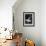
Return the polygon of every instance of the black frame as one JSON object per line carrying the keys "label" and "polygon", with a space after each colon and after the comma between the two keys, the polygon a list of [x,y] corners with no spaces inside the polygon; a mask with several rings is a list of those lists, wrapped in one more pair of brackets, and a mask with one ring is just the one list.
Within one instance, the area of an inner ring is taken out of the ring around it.
{"label": "black frame", "polygon": [[23,12],[23,26],[28,27],[34,27],[35,25],[35,12]]}

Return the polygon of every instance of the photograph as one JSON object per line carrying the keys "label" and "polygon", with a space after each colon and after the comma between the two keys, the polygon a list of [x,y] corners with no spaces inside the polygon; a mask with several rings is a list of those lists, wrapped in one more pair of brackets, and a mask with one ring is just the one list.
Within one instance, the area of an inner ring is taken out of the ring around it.
{"label": "photograph", "polygon": [[23,26],[34,26],[35,24],[35,12],[23,12]]}

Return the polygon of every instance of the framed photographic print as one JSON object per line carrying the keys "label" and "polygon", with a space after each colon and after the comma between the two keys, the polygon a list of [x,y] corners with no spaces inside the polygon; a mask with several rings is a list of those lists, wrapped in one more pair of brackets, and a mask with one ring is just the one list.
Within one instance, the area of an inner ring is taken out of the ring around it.
{"label": "framed photographic print", "polygon": [[35,12],[23,12],[23,26],[30,27],[35,26]]}

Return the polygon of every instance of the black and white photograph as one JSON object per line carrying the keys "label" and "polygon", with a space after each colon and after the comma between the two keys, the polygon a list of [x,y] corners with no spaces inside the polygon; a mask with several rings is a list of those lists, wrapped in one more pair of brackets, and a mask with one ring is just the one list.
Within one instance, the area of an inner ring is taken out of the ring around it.
{"label": "black and white photograph", "polygon": [[35,13],[33,12],[24,12],[23,15],[23,26],[34,26],[35,24]]}

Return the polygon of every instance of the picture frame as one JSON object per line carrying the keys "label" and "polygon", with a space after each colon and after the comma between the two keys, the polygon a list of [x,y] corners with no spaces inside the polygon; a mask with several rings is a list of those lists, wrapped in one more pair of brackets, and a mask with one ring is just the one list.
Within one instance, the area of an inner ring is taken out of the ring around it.
{"label": "picture frame", "polygon": [[35,12],[23,12],[23,26],[28,27],[34,27],[35,25]]}

